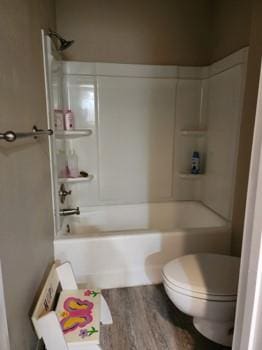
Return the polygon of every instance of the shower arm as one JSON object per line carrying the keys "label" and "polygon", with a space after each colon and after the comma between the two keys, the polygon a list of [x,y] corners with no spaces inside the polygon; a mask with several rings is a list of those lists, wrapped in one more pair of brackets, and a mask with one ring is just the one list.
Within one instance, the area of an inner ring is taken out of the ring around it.
{"label": "shower arm", "polygon": [[60,40],[62,37],[56,32],[50,29],[48,30],[48,34],[50,37],[54,37]]}

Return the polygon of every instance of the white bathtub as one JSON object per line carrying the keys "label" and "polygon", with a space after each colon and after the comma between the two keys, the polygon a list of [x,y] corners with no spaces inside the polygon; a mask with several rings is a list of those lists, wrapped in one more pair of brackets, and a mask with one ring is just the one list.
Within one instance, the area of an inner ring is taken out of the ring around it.
{"label": "white bathtub", "polygon": [[[209,252],[228,254],[230,250],[230,227],[229,223],[199,202],[187,201],[129,205],[117,205],[86,208],[79,217],[70,217],[64,225],[63,232],[54,242],[55,258],[63,261],[67,260],[71,262],[78,282],[86,282],[101,288],[110,288],[157,283],[161,281],[161,268],[167,262],[179,256],[190,253]],[[71,233],[66,233],[66,226],[69,222]]]}

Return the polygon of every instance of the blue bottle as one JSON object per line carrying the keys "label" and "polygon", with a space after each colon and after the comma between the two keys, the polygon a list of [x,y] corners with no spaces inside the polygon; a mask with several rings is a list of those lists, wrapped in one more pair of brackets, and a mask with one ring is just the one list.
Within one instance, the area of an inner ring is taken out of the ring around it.
{"label": "blue bottle", "polygon": [[199,174],[200,172],[200,157],[199,152],[195,151],[194,150],[192,157],[192,162],[191,173],[194,174]]}

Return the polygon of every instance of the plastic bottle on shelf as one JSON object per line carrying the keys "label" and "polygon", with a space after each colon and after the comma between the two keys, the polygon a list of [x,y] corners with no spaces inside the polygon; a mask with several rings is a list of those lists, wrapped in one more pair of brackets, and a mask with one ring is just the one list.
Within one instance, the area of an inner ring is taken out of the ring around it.
{"label": "plastic bottle on shelf", "polygon": [[75,150],[70,150],[67,156],[67,163],[68,173],[68,177],[74,178],[79,177],[78,160],[77,154],[76,154]]}
{"label": "plastic bottle on shelf", "polygon": [[194,174],[199,174],[200,172],[200,157],[199,152],[195,151],[194,150],[192,157],[192,162],[191,173]]}
{"label": "plastic bottle on shelf", "polygon": [[58,130],[64,130],[64,115],[63,111],[64,110],[56,109],[54,111],[54,121],[55,129]]}
{"label": "plastic bottle on shelf", "polygon": [[74,119],[74,115],[72,111],[70,110],[66,110],[64,114],[64,122],[65,130],[74,130],[75,126]]}
{"label": "plastic bottle on shelf", "polygon": [[59,150],[59,152],[57,154],[57,159],[58,177],[61,178],[66,177],[66,171],[67,173],[66,166],[67,168],[66,156],[65,152],[61,150]]}

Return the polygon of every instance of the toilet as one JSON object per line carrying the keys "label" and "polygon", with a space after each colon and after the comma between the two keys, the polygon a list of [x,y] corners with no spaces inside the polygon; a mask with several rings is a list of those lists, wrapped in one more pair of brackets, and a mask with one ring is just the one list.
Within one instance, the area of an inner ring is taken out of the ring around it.
{"label": "toilet", "polygon": [[198,331],[207,338],[215,342],[225,346],[231,346],[232,344],[234,321],[236,303],[240,261],[239,258],[225,255],[211,254],[193,254],[180,257],[171,261],[165,265],[162,271],[163,283],[167,295],[177,308],[186,314],[193,317],[193,324]]}

